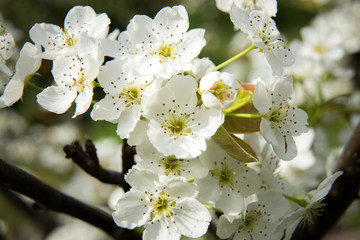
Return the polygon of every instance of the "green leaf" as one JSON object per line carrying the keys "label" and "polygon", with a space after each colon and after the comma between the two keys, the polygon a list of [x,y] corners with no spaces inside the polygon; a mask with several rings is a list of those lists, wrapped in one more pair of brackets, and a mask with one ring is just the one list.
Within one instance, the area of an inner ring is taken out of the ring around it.
{"label": "green leaf", "polygon": [[237,160],[241,162],[247,163],[250,162],[257,162],[256,154],[254,150],[244,141],[232,135],[222,126],[221,126],[212,138],[222,149],[232,157]]}
{"label": "green leaf", "polygon": [[223,111],[225,114],[230,113],[252,102],[253,94],[251,91],[247,90],[244,88],[239,88],[237,97],[234,103],[228,108],[223,110]]}
{"label": "green leaf", "polygon": [[230,114],[226,115],[224,124],[223,125],[228,132],[233,133],[247,133],[258,132],[260,129],[260,125],[261,119],[260,117],[256,118],[240,117],[236,116],[237,113],[248,113],[249,115],[254,114],[254,116],[258,115],[258,113],[252,103],[249,103],[240,108],[235,111],[231,112]]}

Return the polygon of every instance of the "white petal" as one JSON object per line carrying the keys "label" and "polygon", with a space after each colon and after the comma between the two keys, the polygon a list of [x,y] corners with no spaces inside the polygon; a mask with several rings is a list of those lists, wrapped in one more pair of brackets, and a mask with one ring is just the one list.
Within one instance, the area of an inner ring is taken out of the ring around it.
{"label": "white petal", "polygon": [[282,140],[277,147],[273,145],[273,149],[277,156],[283,160],[290,160],[297,156],[297,149],[296,144],[292,136],[287,134],[288,135],[283,136]]}
{"label": "white petal", "polygon": [[91,104],[93,95],[93,88],[91,87],[85,87],[82,92],[79,93],[75,101],[76,103],[76,108],[75,113],[73,116],[73,118],[77,117],[78,115],[82,114],[87,111]]}
{"label": "white petal", "polygon": [[248,167],[243,166],[245,167],[241,167],[236,170],[236,174],[234,177],[234,181],[238,181],[234,184],[235,189],[240,190],[240,191],[244,197],[247,197],[255,193],[260,191],[260,188],[262,184],[262,180],[261,179],[256,171]]}
{"label": "white petal", "polygon": [[147,198],[144,192],[133,190],[130,191],[125,193],[120,199],[117,203],[115,207],[116,211],[112,215],[115,222],[118,226],[125,228],[134,229],[135,227],[142,226],[150,220],[150,210],[149,203],[142,200]]}
{"label": "white petal", "polygon": [[244,10],[233,4],[230,9],[230,16],[231,20],[234,24],[237,27],[243,32],[249,35],[251,33],[250,26],[250,19],[248,14],[247,11]]}
{"label": "white petal", "polygon": [[335,182],[338,177],[342,175],[343,171],[339,171],[337,172],[323,180],[319,185],[316,192],[313,197],[312,196],[311,203],[312,203],[316,202],[322,199],[327,195],[331,188],[333,183]]}
{"label": "white petal", "polygon": [[5,64],[5,60],[3,64],[0,60],[0,72],[2,72],[6,74],[6,75],[10,77],[13,73]]}
{"label": "white petal", "polygon": [[128,140],[128,144],[131,146],[140,145],[147,136],[143,133],[147,132],[148,127],[148,123],[145,121],[141,120],[137,122],[137,124],[134,129],[130,134]]}
{"label": "white petal", "polygon": [[65,19],[64,24],[65,29],[71,34],[78,36],[81,32],[85,32],[91,36],[97,38],[103,38],[107,35],[110,22],[110,20],[105,13],[97,15],[93,9],[89,6],[74,6],[68,13]]}
{"label": "white petal", "polygon": [[24,84],[24,78],[21,74],[17,73],[15,73],[15,74],[10,80],[7,84],[4,91],[3,95],[1,98],[2,100],[6,106],[11,106],[21,98],[23,94]]}
{"label": "white petal", "polygon": [[271,123],[271,122],[264,118],[261,119],[260,127],[260,131],[262,135],[263,135],[266,140],[274,146],[278,146],[280,143],[279,144],[278,138],[275,131],[277,131],[277,130],[272,128]]}
{"label": "white petal", "polygon": [[222,193],[220,197],[215,206],[215,207],[220,209],[227,215],[233,216],[237,215],[245,210],[245,199],[241,192],[236,189],[231,189],[226,187],[222,189]]}
{"label": "white petal", "polygon": [[209,174],[208,176],[202,179],[196,179],[196,183],[198,184],[199,188],[199,196],[196,198],[203,203],[206,204],[214,205],[216,201],[220,198],[221,192],[221,190],[219,184],[219,180],[213,177]]}
{"label": "white petal", "polygon": [[92,119],[96,121],[100,120],[104,120],[112,122],[113,121],[119,118],[121,113],[125,108],[125,103],[124,105],[123,101],[119,101],[116,97],[110,95],[106,95],[105,97],[95,104],[91,113],[91,115]]}
{"label": "white petal", "polygon": [[260,114],[264,115],[268,112],[272,102],[271,97],[263,83],[259,82],[258,82],[255,87],[255,90],[253,96],[253,101],[254,107],[258,110]]}
{"label": "white petal", "polygon": [[211,216],[209,212],[201,203],[194,199],[190,198],[186,198],[176,202],[176,206],[182,209],[177,208],[173,210],[177,213],[174,216],[175,225],[178,230],[182,235],[193,238],[197,238],[200,237],[206,233],[211,220]]}
{"label": "white petal", "polygon": [[45,48],[54,44],[56,45],[58,42],[55,37],[60,33],[62,32],[62,29],[58,26],[53,24],[43,23],[38,24],[37,22],[30,30],[29,33],[31,39],[34,43],[38,45],[42,45]]}
{"label": "white petal", "polygon": [[102,62],[102,58],[103,57],[99,56],[99,52],[98,43],[96,39],[90,36],[84,32],[81,32],[78,37],[77,40],[76,44],[77,48],[77,55],[80,57],[85,57],[89,55],[90,56],[95,59],[100,59],[98,60]]}
{"label": "white petal", "polygon": [[285,77],[287,78],[277,78],[272,85],[271,88],[270,92],[274,93],[273,94],[274,105],[279,107],[281,102],[283,104],[282,107],[285,107],[286,104],[293,91],[293,79],[289,77]]}
{"label": "white petal", "polygon": [[204,37],[205,31],[204,29],[194,29],[185,33],[185,34],[182,41],[177,50],[178,55],[177,57],[181,59],[183,61],[188,60],[186,61],[190,61],[197,57],[200,53],[202,49],[205,45],[206,41]]}
{"label": "white petal", "polygon": [[39,68],[41,64],[41,58],[40,58],[35,55],[38,55],[41,51],[40,45],[36,46],[28,42],[26,42],[22,48],[20,52],[20,56],[17,62],[16,61],[16,66],[15,68],[17,72],[21,72],[23,76],[26,76],[35,73]]}
{"label": "white petal", "polygon": [[122,60],[111,60],[113,61],[108,61],[105,66],[103,66],[99,74],[98,78],[99,84],[103,87],[105,92],[115,96],[122,92],[122,86],[126,83],[122,80],[125,78],[122,67],[124,63]]}
{"label": "white petal", "polygon": [[171,42],[178,42],[182,38],[182,34],[186,32],[189,26],[188,15],[184,6],[178,5],[180,6],[175,6],[171,8],[167,7],[161,9],[155,17],[153,23],[154,33],[159,33],[159,36],[169,40]]}
{"label": "white petal", "polygon": [[125,109],[121,114],[118,122],[118,126],[116,132],[122,139],[127,138],[125,139],[129,138],[129,133],[133,131],[137,123],[140,119],[141,113],[141,106],[136,104],[129,107],[130,108],[125,108]]}
{"label": "white petal", "polygon": [[226,215],[221,215],[219,219],[217,227],[216,234],[218,236],[222,239],[227,239],[236,231],[237,231],[240,225],[241,221],[240,219],[236,219],[231,222]]}
{"label": "white petal", "polygon": [[141,45],[146,44],[148,44],[154,39],[150,37],[153,32],[151,31],[152,27],[152,22],[153,20],[147,16],[143,15],[135,15],[131,20],[128,26],[127,25],[127,30],[130,42],[136,46],[137,48],[137,44]]}
{"label": "white petal", "polygon": [[159,182],[159,176],[154,173],[148,170],[142,170],[135,166],[131,169],[125,177],[125,180],[131,185],[133,189],[137,190],[146,191],[150,191],[150,192],[155,189],[155,182]]}
{"label": "white petal", "polygon": [[171,222],[171,220],[165,220],[164,218],[160,218],[162,219],[157,220],[145,225],[145,230],[143,233],[143,240],[179,240],[181,236],[181,234],[176,230]]}
{"label": "white petal", "polygon": [[37,100],[40,105],[47,110],[51,112],[53,112],[59,114],[63,113],[69,109],[72,103],[76,97],[77,95],[77,91],[75,90],[70,90],[54,86],[50,86],[37,95]]}
{"label": "white petal", "polygon": [[197,188],[197,186],[193,183],[186,182],[186,179],[182,177],[169,177],[166,185],[169,187],[168,192],[169,195],[173,197],[178,197],[182,199],[185,198],[195,198],[198,193]]}

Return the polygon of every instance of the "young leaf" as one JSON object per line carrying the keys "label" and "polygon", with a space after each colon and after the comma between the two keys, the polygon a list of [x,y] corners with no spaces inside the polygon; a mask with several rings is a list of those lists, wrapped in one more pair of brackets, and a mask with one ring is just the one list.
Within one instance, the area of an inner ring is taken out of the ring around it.
{"label": "young leaf", "polygon": [[253,149],[244,141],[232,135],[222,126],[221,126],[212,138],[220,147],[232,157],[238,161],[247,163],[250,162],[254,162],[258,161],[256,157],[256,155]]}
{"label": "young leaf", "polygon": [[260,130],[260,126],[261,118],[259,117],[254,118],[250,117],[243,117],[236,116],[236,114],[245,114],[243,113],[249,114],[249,116],[253,113],[255,117],[258,114],[252,103],[250,103],[234,111],[230,113],[232,114],[227,114],[225,118],[225,121],[223,125],[228,132],[233,133],[241,134],[242,133],[249,133],[256,132]]}

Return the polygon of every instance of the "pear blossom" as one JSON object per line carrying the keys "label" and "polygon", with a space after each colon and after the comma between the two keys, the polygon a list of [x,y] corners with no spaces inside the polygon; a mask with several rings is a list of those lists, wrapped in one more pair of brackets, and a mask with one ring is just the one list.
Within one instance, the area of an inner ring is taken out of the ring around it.
{"label": "pear blossom", "polygon": [[327,64],[335,62],[339,60],[343,57],[345,52],[342,46],[344,40],[340,32],[336,30],[329,28],[325,26],[317,26],[313,27],[309,26],[301,29],[301,34],[303,41],[303,45],[301,51],[302,55],[320,62]]}
{"label": "pear blossom", "polygon": [[232,21],[242,32],[246,33],[253,44],[261,50],[264,54],[267,61],[271,68],[274,75],[281,75],[284,66],[289,66],[294,63],[294,59],[289,49],[283,46],[283,40],[279,37],[280,33],[277,28],[274,20],[269,17],[265,12],[255,10],[250,13],[250,18],[246,15],[244,15],[241,9],[234,5],[231,9],[230,16]]}
{"label": "pear blossom", "polygon": [[230,106],[235,100],[237,95],[237,91],[240,87],[240,84],[232,74],[225,72],[221,72],[215,71],[207,74],[201,79],[199,86],[203,103],[206,107],[212,108],[215,107],[224,109]]}
{"label": "pear blossom", "polygon": [[20,56],[16,63],[15,68],[15,72],[10,79],[11,80],[7,83],[2,96],[0,98],[0,108],[4,107],[8,107],[12,105],[16,102],[22,97],[24,88],[25,81],[40,68],[41,63],[41,59],[37,56],[41,51],[40,46],[35,46],[27,41],[24,45],[20,52]]}
{"label": "pear blossom", "polygon": [[298,203],[300,202],[302,206],[298,206],[298,208],[290,213],[285,217],[283,218],[281,222],[276,229],[276,231],[281,231],[284,229],[289,228],[293,229],[300,223],[312,222],[313,218],[317,216],[321,215],[322,208],[325,206],[322,202],[329,192],[334,182],[342,175],[343,171],[339,171],[334,173],[326,178],[318,185],[317,189],[309,192],[305,197],[305,198],[297,201]]}
{"label": "pear blossom", "polygon": [[262,10],[266,12],[269,16],[276,16],[277,10],[277,1],[275,0],[216,0],[216,5],[218,9],[224,12],[229,13],[231,8],[233,4],[242,9],[247,14],[254,10]]}
{"label": "pear blossom", "polygon": [[258,194],[258,201],[250,203],[247,207],[246,212],[235,217],[224,215],[220,217],[216,232],[219,237],[223,239],[227,239],[234,233],[233,240],[254,239],[258,240],[277,239],[281,239],[283,233],[279,231],[275,231],[276,226],[280,223],[280,220],[287,211],[289,207],[289,204],[279,191],[266,191]]}
{"label": "pear blossom", "polygon": [[143,95],[147,92],[152,81],[151,78],[138,77],[124,66],[124,61],[120,60],[114,60],[106,63],[106,65],[102,67],[98,79],[100,84],[106,93],[105,97],[94,105],[93,111],[91,113],[92,120],[104,120],[116,123],[118,124],[117,133],[121,138],[128,138],[131,131],[133,131],[141,116],[142,107],[141,104]]}
{"label": "pear blossom", "polygon": [[89,54],[94,58],[98,58],[99,56],[98,40],[106,37],[109,29],[110,20],[105,13],[99,14],[97,15],[93,9],[89,6],[74,6],[68,13],[65,19],[63,28],[53,24],[43,23],[37,23],[31,28],[29,34],[33,42],[42,46],[45,51],[41,54],[42,58],[53,60],[60,56],[67,56],[78,55],[82,57]]}
{"label": "pear blossom", "polygon": [[305,111],[289,104],[289,100],[291,100],[292,88],[293,84],[292,79],[286,78],[279,78],[273,83],[269,91],[266,88],[263,83],[259,82],[257,83],[253,97],[253,102],[254,106],[262,116],[260,126],[260,132],[269,143],[271,143],[276,154],[283,160],[289,160],[294,158],[297,154],[297,149],[293,137],[307,131],[307,119],[308,117]]}
{"label": "pear blossom", "polygon": [[205,57],[206,58],[195,58],[192,62],[192,69],[189,71],[185,73],[191,75],[196,79],[200,79],[208,73],[212,71],[215,67],[215,65],[210,59]]}
{"label": "pear blossom", "polygon": [[197,191],[196,185],[192,183],[186,182],[185,178],[179,177],[175,177],[169,178],[164,176],[160,177],[152,172],[134,167],[126,176],[126,181],[132,186],[131,190],[127,192],[121,197],[117,203],[115,212],[113,214],[114,221],[120,227],[132,229],[144,225],[145,229],[143,236],[143,240],[178,240],[182,235],[193,238],[197,238],[205,234],[211,219],[209,211],[196,199]]}
{"label": "pear blossom", "polygon": [[127,50],[132,51],[127,55],[131,57],[131,53],[136,53],[135,57],[140,58],[143,63],[142,70],[152,72],[157,77],[169,78],[175,74],[191,70],[192,66],[192,60],[196,58],[205,44],[204,29],[195,29],[188,31],[189,25],[188,15],[184,6],[180,6],[166,7],[159,11],[154,20],[144,15],[136,15],[130,22],[127,28],[127,34],[120,35],[125,42],[119,47],[120,51]]}
{"label": "pear blossom", "polygon": [[209,170],[205,164],[201,161],[200,161],[199,157],[191,159],[187,159],[177,158],[173,155],[165,156],[157,151],[152,145],[146,137],[145,142],[137,146],[136,150],[137,152],[137,166],[141,169],[146,169],[150,170],[159,175],[174,176],[183,176],[186,180],[199,179],[203,178],[207,176]]}
{"label": "pear blossom", "polygon": [[198,184],[200,191],[198,199],[203,202],[214,206],[224,212],[224,214],[233,216],[243,212],[246,206],[245,198],[257,193],[260,189],[261,185],[261,181],[258,175],[255,171],[244,164],[232,158],[225,152],[213,141],[208,141],[208,149],[200,156],[200,160],[208,167],[209,171],[208,176],[202,179],[197,179],[194,181]]}
{"label": "pear blossom", "polygon": [[147,135],[151,143],[158,151],[166,156],[174,155],[178,158],[182,158],[189,159],[194,158],[200,155],[202,151],[206,150],[206,139],[210,138],[217,130],[224,121],[224,117],[222,111],[218,109],[207,109],[202,106],[197,106],[198,99],[196,94],[198,86],[196,80],[191,76],[176,75],[166,83],[165,87],[160,88],[157,92],[148,96],[143,109],[143,114],[149,121],[149,128],[147,131]]}
{"label": "pear blossom", "polygon": [[99,64],[96,60],[89,56],[82,58],[75,56],[69,56],[67,57],[60,57],[55,60],[53,66],[52,73],[57,86],[50,86],[37,95],[37,100],[40,105],[47,110],[54,113],[61,114],[67,111],[70,107],[74,99],[76,103],[76,109],[73,118],[87,111],[91,103],[93,94],[93,81],[99,74]]}
{"label": "pear blossom", "polygon": [[14,47],[15,47],[15,42],[13,37],[11,33],[6,30],[5,26],[2,23],[0,26],[0,71],[4,73],[9,76],[12,75],[12,71],[6,66],[6,60],[7,60],[12,56]]}

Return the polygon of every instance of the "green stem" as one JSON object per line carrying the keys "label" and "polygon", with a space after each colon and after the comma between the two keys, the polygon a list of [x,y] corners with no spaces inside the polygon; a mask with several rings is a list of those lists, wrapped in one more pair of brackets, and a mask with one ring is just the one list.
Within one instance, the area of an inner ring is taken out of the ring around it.
{"label": "green stem", "polygon": [[101,86],[98,82],[94,81],[92,82],[94,87],[101,87]]}
{"label": "green stem", "polygon": [[44,89],[29,81],[30,80],[25,80],[24,82],[24,86],[26,89],[33,90],[38,92],[42,92]]}
{"label": "green stem", "polygon": [[262,116],[262,115],[255,113],[227,113],[224,115],[228,116],[232,116],[242,118],[261,118]]}
{"label": "green stem", "polygon": [[253,43],[251,46],[235,56],[220,64],[213,69],[213,71],[216,71],[222,68],[232,62],[243,56],[252,50],[257,48]]}
{"label": "green stem", "polygon": [[307,208],[305,207],[309,204],[308,203],[306,200],[302,199],[298,199],[290,196],[286,194],[283,194],[284,197],[289,200],[295,203],[304,208]]}
{"label": "green stem", "polygon": [[205,207],[209,209],[217,212],[221,214],[223,214],[223,212],[219,209],[209,205],[205,204],[203,204]]}

